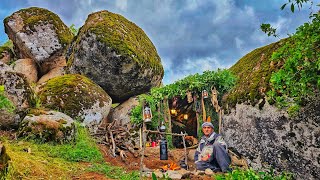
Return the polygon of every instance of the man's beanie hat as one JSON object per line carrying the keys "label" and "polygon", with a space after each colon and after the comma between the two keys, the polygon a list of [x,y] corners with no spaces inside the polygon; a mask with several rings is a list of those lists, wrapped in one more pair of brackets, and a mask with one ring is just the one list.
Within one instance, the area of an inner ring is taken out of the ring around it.
{"label": "man's beanie hat", "polygon": [[210,128],[214,128],[213,124],[210,122],[205,122],[202,124],[202,128],[206,127],[207,126],[212,127]]}

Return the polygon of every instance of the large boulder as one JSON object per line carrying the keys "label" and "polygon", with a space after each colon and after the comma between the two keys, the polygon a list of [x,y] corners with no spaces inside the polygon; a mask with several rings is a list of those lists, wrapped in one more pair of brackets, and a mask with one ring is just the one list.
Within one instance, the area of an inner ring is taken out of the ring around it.
{"label": "large boulder", "polygon": [[12,64],[13,70],[19,73],[22,73],[26,78],[29,83],[36,83],[38,80],[38,75],[37,66],[35,62],[31,59],[20,59],[16,61]]}
{"label": "large boulder", "polygon": [[40,65],[41,63],[53,60],[57,57],[62,55],[66,48],[71,42],[73,38],[73,35],[70,30],[61,20],[57,15],[45,9],[34,7],[30,7],[32,8],[22,9],[14,13],[10,17],[5,18],[4,23],[5,27],[5,31],[13,42],[17,52],[18,58],[24,59],[26,58],[30,58]]}
{"label": "large boulder", "polygon": [[74,120],[70,117],[60,112],[55,111],[35,110],[31,110],[32,113],[27,115],[23,120],[20,126],[18,134],[19,137],[24,137],[33,139],[38,140],[42,142],[46,142],[53,141],[60,143],[73,141],[75,137],[75,127]]}
{"label": "large boulder", "polygon": [[97,126],[103,119],[107,117],[111,107],[112,101],[110,97],[104,90],[89,79],[80,75],[74,74],[72,75],[65,75],[54,78],[47,81],[38,86],[37,89],[38,95],[41,101],[43,106],[51,109],[58,110],[74,118],[78,118],[86,124],[92,131],[96,130]]}
{"label": "large boulder", "polygon": [[40,84],[53,78],[64,75],[65,73],[66,75],[65,68],[66,67],[57,67],[51,70],[46,74],[41,77],[37,83],[38,84]]}
{"label": "large boulder", "polygon": [[297,117],[290,118],[285,111],[281,111],[267,103],[260,109],[251,105],[239,104],[232,111],[229,115],[224,116],[223,127],[223,133],[228,144],[248,159],[249,165],[256,169],[272,167],[279,171],[288,171],[294,173],[298,179],[317,179],[320,175],[320,101],[319,97],[310,102],[310,104],[303,108]]}
{"label": "large boulder", "polygon": [[130,121],[130,117],[131,111],[135,106],[139,105],[139,102],[137,98],[135,97],[131,97],[126,101],[122,103],[113,109],[110,113],[108,117],[108,119],[112,121],[116,121],[116,124],[122,126],[130,126],[127,128],[131,129],[130,125],[131,125]]}
{"label": "large boulder", "polygon": [[13,69],[7,65],[1,62],[0,63],[0,85],[3,85],[5,90],[5,94],[8,99],[14,104],[16,108],[16,112],[24,111],[28,108],[34,106],[36,102],[35,99],[35,95],[32,89],[28,83],[24,75],[13,71]]}
{"label": "large boulder", "polygon": [[19,124],[21,121],[21,119],[19,115],[12,112],[8,110],[4,109],[0,109],[0,129],[8,129],[17,128]]}
{"label": "large boulder", "polygon": [[102,87],[112,98],[114,102],[122,102],[130,97],[147,92],[153,87],[160,84],[164,73],[160,58],[154,46],[142,29],[122,16],[106,11],[101,11],[89,15],[84,25],[81,29],[76,39],[72,45],[72,51],[67,63],[71,73],[75,73],[84,74]]}

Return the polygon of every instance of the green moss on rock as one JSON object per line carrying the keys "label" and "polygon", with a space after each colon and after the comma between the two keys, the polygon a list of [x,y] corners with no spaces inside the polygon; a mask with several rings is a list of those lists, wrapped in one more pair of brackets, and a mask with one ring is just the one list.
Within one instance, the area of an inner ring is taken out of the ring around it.
{"label": "green moss on rock", "polygon": [[[59,42],[64,46],[70,44],[74,36],[73,35],[69,28],[62,22],[58,15],[57,15],[50,11],[46,9],[35,7],[29,7],[31,8],[22,9],[13,14],[15,14],[19,15],[22,19],[24,24],[23,31],[27,32],[29,27],[31,31],[35,31],[35,27],[36,25],[47,24],[53,24],[53,27],[58,36]],[[13,16],[13,15],[10,16],[4,19],[4,23],[6,24]]]}
{"label": "green moss on rock", "polygon": [[70,74],[68,75],[60,76],[49,80],[39,87],[38,95],[44,107],[51,109],[58,110],[74,118],[78,116],[80,111],[85,110],[91,108],[98,101],[100,107],[104,106],[104,102],[108,102],[112,100],[111,99],[100,86],[97,85],[89,79],[81,75],[75,74]]}
{"label": "green moss on rock", "polygon": [[232,107],[238,103],[248,102],[253,105],[257,103],[263,96],[264,98],[266,91],[270,90],[270,86],[269,81],[272,73],[277,71],[281,68],[282,64],[272,62],[271,57],[274,51],[281,47],[288,40],[286,39],[281,40],[281,41],[274,43],[268,45],[254,50],[243,57],[234,65],[230,68],[231,72],[237,76],[238,80],[235,86],[231,92],[227,96],[224,103],[228,104]]}
{"label": "green moss on rock", "polygon": [[[120,54],[129,57],[139,63],[143,67],[151,67],[157,72],[163,76],[164,72],[159,55],[158,55],[155,47],[151,41],[141,28],[136,25],[125,18],[123,16],[106,11],[100,11],[89,15],[84,26],[81,28],[76,41],[80,41],[81,37],[85,34],[92,33],[96,35],[98,40],[114,50],[118,54]],[[71,65],[71,62],[67,63]]]}

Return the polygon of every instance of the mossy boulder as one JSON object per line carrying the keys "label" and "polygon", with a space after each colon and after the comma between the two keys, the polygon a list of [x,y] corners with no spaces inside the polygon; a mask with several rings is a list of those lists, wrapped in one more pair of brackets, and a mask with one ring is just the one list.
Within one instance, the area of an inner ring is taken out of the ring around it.
{"label": "mossy boulder", "polygon": [[54,58],[63,54],[67,47],[71,42],[73,38],[73,35],[70,30],[61,20],[57,15],[43,8],[31,7],[32,8],[22,9],[14,13],[10,16],[4,19],[5,31],[13,42],[18,58],[24,59],[25,58],[31,58],[39,64],[46,61],[49,61]]}
{"label": "mossy boulder", "polygon": [[[23,120],[20,126],[18,134],[19,137],[24,137],[37,140],[37,141],[44,142],[54,141],[60,143],[69,142],[75,139],[75,127],[74,120],[70,117],[60,112],[54,111],[42,111],[42,113],[28,114]],[[37,111],[30,111],[33,112],[39,112]]]}
{"label": "mossy boulder", "polygon": [[130,97],[147,92],[153,87],[160,85],[164,72],[160,57],[158,55],[155,47],[142,29],[122,16],[106,11],[101,11],[89,15],[84,26],[82,26],[76,39],[72,45],[72,51],[67,63],[71,73],[75,73],[84,74],[102,87],[112,98],[114,102],[122,102]]}
{"label": "mossy boulder", "polygon": [[0,86],[4,86],[4,94],[14,105],[16,109],[15,112],[17,113],[26,111],[29,108],[35,106],[36,102],[36,97],[34,92],[28,83],[24,75],[13,71],[9,66],[1,62],[0,63]]}
{"label": "mossy boulder", "polygon": [[43,106],[50,109],[58,110],[68,115],[73,118],[79,118],[80,121],[84,123],[94,131],[98,124],[100,124],[101,120],[107,117],[111,107],[112,101],[110,97],[104,90],[89,79],[84,76],[76,74],[69,74],[50,79],[37,87],[37,92]]}
{"label": "mossy boulder", "polygon": [[[258,103],[260,99],[264,99],[266,92],[270,90],[270,85],[269,83],[272,73],[278,71],[282,67],[282,63],[274,63],[271,59],[272,54],[288,40],[286,39],[281,40],[281,41],[267,45],[268,46],[261,47],[254,50],[243,57],[234,65],[229,70],[239,78],[235,86],[224,98],[224,104],[228,104],[230,108],[231,107],[235,107],[235,104],[245,102],[254,105]],[[260,105],[263,106],[263,103]]]}

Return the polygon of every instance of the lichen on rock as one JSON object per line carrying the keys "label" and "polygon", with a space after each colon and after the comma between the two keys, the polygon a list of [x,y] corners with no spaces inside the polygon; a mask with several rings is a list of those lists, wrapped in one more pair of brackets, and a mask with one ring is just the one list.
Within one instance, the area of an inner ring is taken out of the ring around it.
{"label": "lichen on rock", "polygon": [[143,30],[133,23],[124,18],[123,16],[106,11],[101,11],[89,15],[84,26],[80,30],[78,35],[72,46],[72,52],[67,63],[71,72],[85,75],[101,86],[112,98],[114,102],[122,102],[132,96],[149,91],[151,87],[158,86],[161,82],[164,73],[160,58],[154,46]]}
{"label": "lichen on rock", "polygon": [[53,78],[45,82],[38,87],[38,94],[43,106],[50,109],[58,110],[74,118],[78,118],[88,126],[92,127],[98,125],[102,119],[107,117],[111,107],[112,101],[110,97],[104,90],[89,79],[81,75],[74,74],[70,75],[65,75]]}
{"label": "lichen on rock", "polygon": [[[75,127],[74,120],[70,117],[60,112],[54,111],[42,111],[42,114],[28,114],[23,120],[21,124],[19,129],[18,136],[33,139],[41,142],[45,142],[54,141],[60,143],[69,142],[75,139]],[[32,111],[35,112],[37,111]]]}
{"label": "lichen on rock", "polygon": [[43,8],[32,7],[30,8],[22,9],[14,13],[10,16],[4,19],[5,31],[13,42],[17,50],[18,58],[30,58],[34,60],[39,63],[50,60],[50,58],[56,56],[60,56],[68,45],[70,44],[73,38],[73,35],[69,29],[61,20],[57,15]]}

